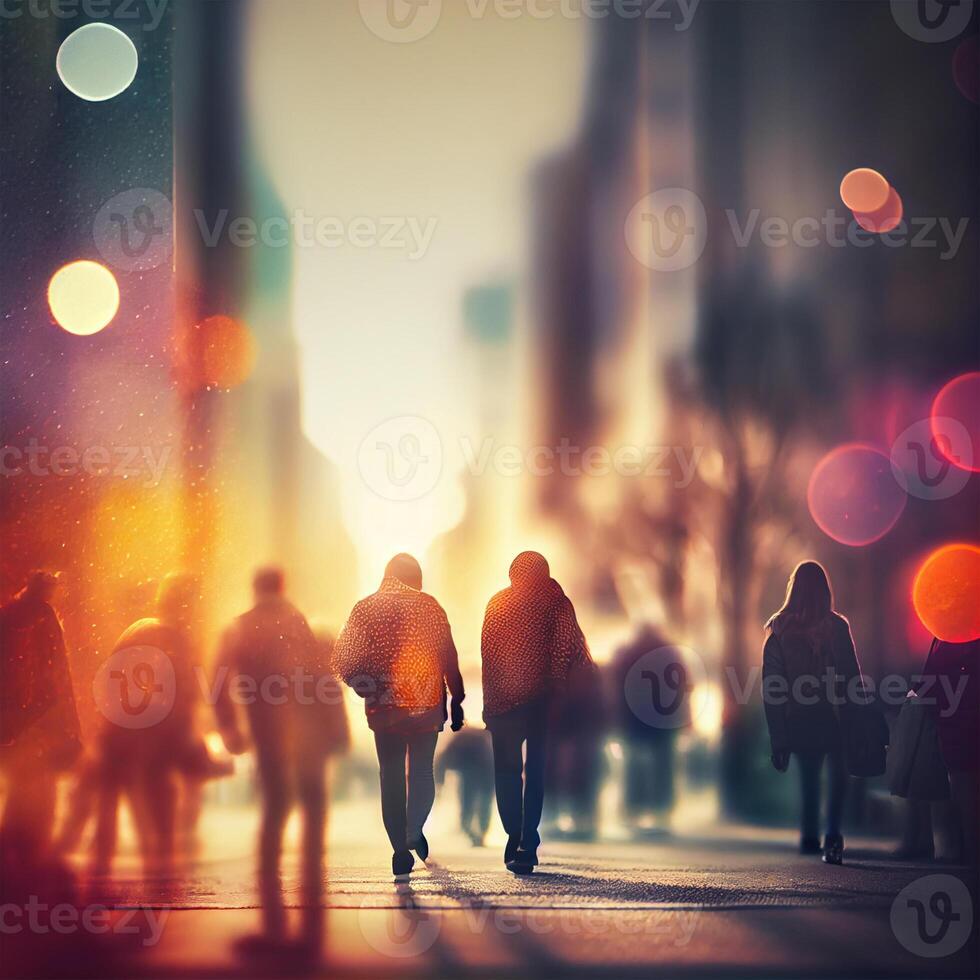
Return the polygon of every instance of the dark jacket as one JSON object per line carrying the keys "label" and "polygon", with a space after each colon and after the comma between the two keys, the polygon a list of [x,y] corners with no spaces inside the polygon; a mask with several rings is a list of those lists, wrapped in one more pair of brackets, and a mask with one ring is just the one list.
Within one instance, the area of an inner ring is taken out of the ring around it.
{"label": "dark jacket", "polygon": [[924,679],[918,686],[921,696],[934,698],[936,705],[936,721],[942,755],[947,767],[952,771],[977,771],[980,748],[980,640],[964,643],[950,643],[936,640],[933,645],[923,671]]}
{"label": "dark jacket", "polygon": [[51,605],[40,598],[23,593],[0,609],[0,745],[9,747],[30,742],[32,754],[55,761],[64,755],[74,753],[79,743],[80,729],[61,623]]}
{"label": "dark jacket", "polygon": [[763,698],[773,752],[835,751],[842,746],[841,718],[848,701],[860,695],[856,681],[861,675],[849,626],[845,617],[832,613],[822,621],[805,629],[791,623],[776,623],[770,630],[763,650]]}
{"label": "dark jacket", "polygon": [[301,751],[323,755],[346,751],[349,744],[349,730],[341,691],[330,666],[331,642],[316,639],[302,613],[282,596],[272,596],[258,601],[254,607],[236,619],[222,638],[214,679],[217,696],[215,710],[220,729],[227,731],[237,728],[234,688],[248,692],[243,699],[255,745],[262,755],[288,760]]}
{"label": "dark jacket", "polygon": [[377,592],[356,604],[337,642],[334,652],[334,666],[338,675],[364,700],[368,725],[374,731],[388,731],[409,735],[442,730],[448,716],[446,697],[447,688],[455,702],[462,702],[465,694],[456,651],[447,617],[439,603],[430,595],[406,585],[394,576],[386,576]]}

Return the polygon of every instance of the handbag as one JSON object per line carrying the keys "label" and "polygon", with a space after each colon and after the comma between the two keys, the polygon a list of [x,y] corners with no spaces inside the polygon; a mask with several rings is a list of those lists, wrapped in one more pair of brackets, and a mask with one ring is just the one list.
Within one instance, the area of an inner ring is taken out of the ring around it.
{"label": "handbag", "polygon": [[897,719],[888,758],[887,773],[888,788],[892,795],[913,800],[932,801],[947,800],[950,795],[948,773],[941,754],[934,706],[910,692],[902,706]]}

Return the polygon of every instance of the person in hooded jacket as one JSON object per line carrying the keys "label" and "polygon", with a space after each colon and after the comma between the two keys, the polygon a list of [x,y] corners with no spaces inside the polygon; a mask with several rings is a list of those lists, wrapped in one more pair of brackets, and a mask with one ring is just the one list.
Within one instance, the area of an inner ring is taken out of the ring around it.
{"label": "person in hooded jacket", "polygon": [[804,561],[797,566],[789,579],[784,605],[767,621],[763,659],[763,692],[774,768],[785,773],[792,755],[796,757],[799,770],[802,800],[801,853],[820,853],[819,825],[821,797],[821,773],[826,760],[829,772],[826,829],[822,850],[825,863],[841,864],[844,850],[841,823],[848,781],[844,744],[847,698],[855,696],[854,680],[862,678],[848,621],[835,611],[830,581],[823,567],[815,561]]}
{"label": "person in hooded jacket", "polygon": [[[383,823],[393,850],[392,871],[397,879],[410,873],[414,865],[413,850],[425,863],[430,851],[423,829],[435,797],[434,755],[439,734],[451,714],[451,730],[457,732],[464,726],[463,701],[465,694],[457,653],[446,614],[438,602],[422,590],[422,570],[411,555],[398,554],[387,565],[378,591],[356,603],[334,649],[334,666],[339,676],[364,700],[367,722],[374,735],[380,770]],[[447,689],[452,698],[448,712],[446,703]]]}
{"label": "person in hooded jacket", "polygon": [[[485,722],[492,735],[497,806],[508,838],[504,854],[505,866],[514,874],[530,874],[538,863],[539,827],[543,807],[548,723],[552,699],[571,675],[579,676],[582,670],[595,668],[572,604],[556,580],[551,577],[547,560],[537,552],[519,553],[509,568],[510,586],[490,598],[484,619],[481,642]],[[602,697],[596,684],[596,698]]]}

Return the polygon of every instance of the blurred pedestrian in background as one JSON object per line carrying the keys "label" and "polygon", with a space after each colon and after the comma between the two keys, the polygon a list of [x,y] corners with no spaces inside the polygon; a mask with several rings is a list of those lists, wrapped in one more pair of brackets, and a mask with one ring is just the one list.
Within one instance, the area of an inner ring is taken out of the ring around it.
{"label": "blurred pedestrian in background", "polygon": [[280,569],[272,567],[258,570],[253,579],[254,606],[236,619],[224,633],[215,667],[216,715],[222,737],[230,753],[241,754],[248,746],[234,692],[241,692],[250,737],[255,753],[262,799],[259,851],[259,888],[262,905],[264,934],[246,939],[241,946],[245,952],[277,951],[286,943],[286,925],[280,878],[282,842],[286,823],[295,803],[301,807],[303,821],[301,874],[303,915],[300,949],[312,956],[319,951],[322,941],[321,907],[324,836],[327,809],[326,768],[330,755],[348,749],[349,737],[342,699],[329,663],[329,644],[317,641],[303,614],[284,597],[284,575]]}
{"label": "blurred pedestrian in background", "polygon": [[46,571],[35,571],[13,600],[0,608],[0,767],[6,786],[6,797],[0,829],[0,875],[5,890],[21,877],[19,870],[29,877],[49,859],[55,811],[58,774],[70,767],[81,753],[80,728],[62,626],[52,604],[59,586],[59,575]]}
{"label": "blurred pedestrian in background", "polygon": [[[430,848],[422,830],[434,803],[435,785],[433,763],[438,735],[451,713],[451,729],[457,733],[463,726],[464,687],[450,627],[444,610],[432,596],[422,592],[422,571],[412,555],[398,554],[387,564],[379,590],[356,604],[337,642],[334,660],[337,673],[364,700],[368,724],[374,734],[380,769],[383,823],[393,850],[392,871],[397,878],[409,874],[414,865],[413,851],[425,862]],[[447,688],[452,700],[447,713]]]}
{"label": "blurred pedestrian in background", "polygon": [[978,861],[978,836],[980,832],[980,814],[978,808],[980,737],[980,640],[964,643],[952,643],[935,639],[923,670],[924,681],[919,685],[924,697],[935,697],[936,720],[941,754],[948,771],[950,792],[958,825],[952,858],[976,866]]}
{"label": "blurred pedestrian in background", "polygon": [[599,827],[599,797],[606,771],[605,745],[607,730],[607,711],[598,667],[590,660],[582,660],[570,668],[565,684],[557,689],[550,705],[545,787],[545,810],[548,832],[573,840],[590,841],[597,838]]}
{"label": "blurred pedestrian in background", "polygon": [[[492,734],[497,805],[508,838],[504,855],[505,866],[515,874],[530,874],[538,863],[539,827],[543,807],[548,719],[551,701],[570,676],[593,662],[570,600],[552,577],[545,557],[535,552],[521,552],[509,566],[510,586],[492,597],[487,607],[482,632],[482,666],[485,721]],[[602,692],[596,684],[593,697],[601,700]]]}
{"label": "blurred pedestrian in background", "polygon": [[483,847],[488,830],[494,790],[493,759],[489,732],[482,729],[467,727],[452,739],[438,757],[436,763],[436,776],[438,784],[442,786],[447,772],[453,772],[457,775],[461,829],[475,847]]}
{"label": "blurred pedestrian in background", "polygon": [[[623,745],[624,776],[623,797],[625,819],[635,834],[663,833],[669,830],[671,812],[675,802],[675,762],[677,733],[690,719],[687,672],[682,659],[660,629],[648,622],[640,626],[634,638],[617,650],[609,667],[610,685],[615,727]],[[645,716],[633,709],[627,696],[628,686],[635,683],[636,672],[645,656],[662,653],[655,664],[662,674],[673,679],[675,692],[683,701],[674,708],[670,726],[652,723],[659,717],[654,711]]]}
{"label": "blurred pedestrian in background", "polygon": [[[156,615],[140,619],[125,630],[113,648],[108,669],[97,684],[97,698],[103,717],[96,741],[95,766],[98,784],[98,809],[94,851],[94,872],[108,874],[116,849],[119,804],[126,799],[141,837],[145,870],[150,874],[171,872],[176,853],[179,796],[183,779],[199,780],[209,777],[212,765],[199,725],[198,709],[201,701],[201,683],[194,669],[202,663],[199,616],[201,599],[199,581],[189,574],[173,573],[162,579],[156,599]],[[164,706],[160,717],[146,713],[155,700]]]}

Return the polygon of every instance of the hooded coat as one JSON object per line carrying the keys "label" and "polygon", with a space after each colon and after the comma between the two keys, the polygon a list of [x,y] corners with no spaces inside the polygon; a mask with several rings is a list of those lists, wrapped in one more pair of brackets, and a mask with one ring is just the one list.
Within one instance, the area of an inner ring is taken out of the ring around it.
{"label": "hooded coat", "polygon": [[485,721],[548,696],[573,673],[593,664],[586,640],[578,624],[573,606],[558,583],[551,577],[547,561],[537,552],[523,552],[514,559],[509,571],[511,586],[494,595],[488,604],[483,625],[481,646]]}

